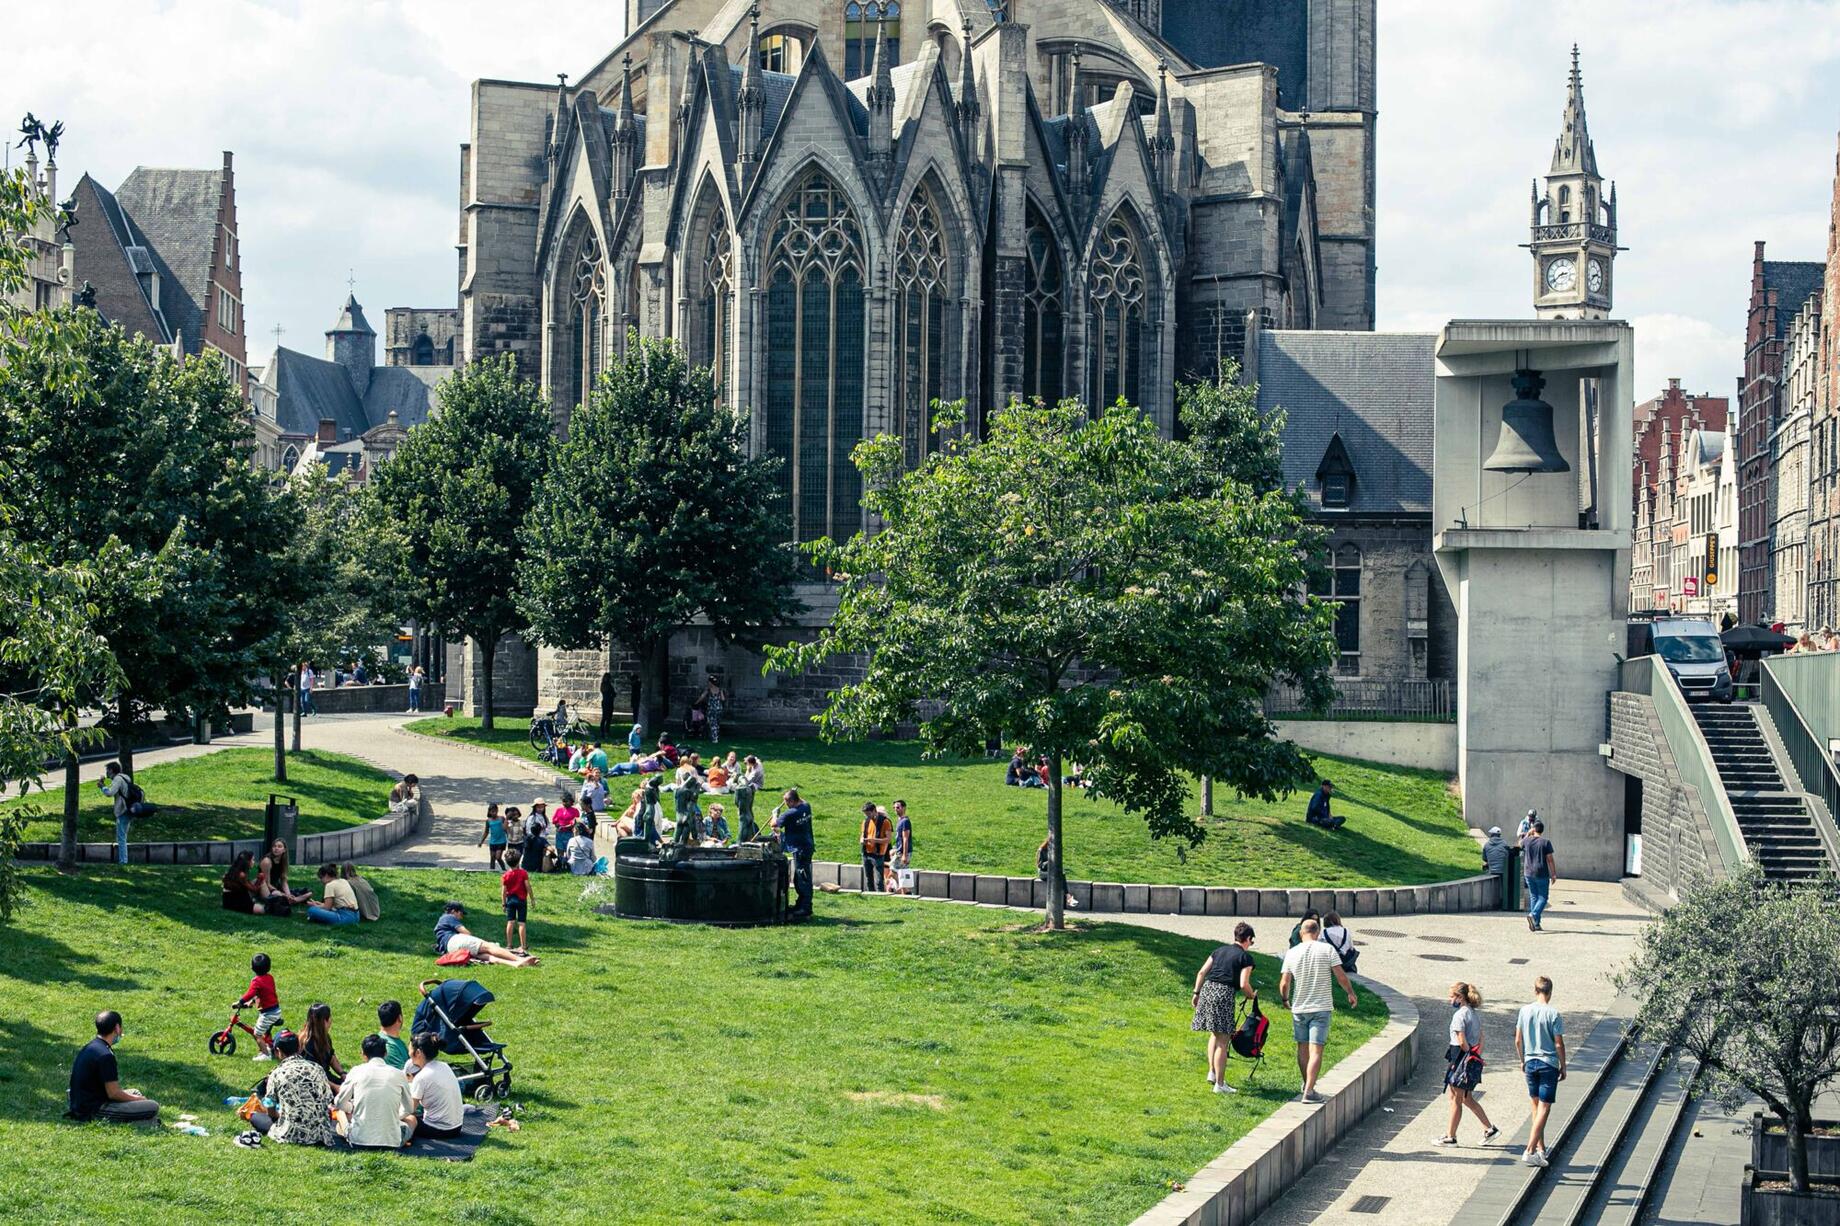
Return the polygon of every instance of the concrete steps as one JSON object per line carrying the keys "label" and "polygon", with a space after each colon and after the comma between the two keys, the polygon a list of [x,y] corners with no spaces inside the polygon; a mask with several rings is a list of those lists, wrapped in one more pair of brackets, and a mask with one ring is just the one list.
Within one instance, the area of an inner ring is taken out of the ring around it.
{"label": "concrete steps", "polygon": [[1701,705],[1691,708],[1712,755],[1712,763],[1723,782],[1747,848],[1768,878],[1789,880],[1813,877],[1827,865],[1826,853],[1802,795],[1783,779],[1752,704]]}

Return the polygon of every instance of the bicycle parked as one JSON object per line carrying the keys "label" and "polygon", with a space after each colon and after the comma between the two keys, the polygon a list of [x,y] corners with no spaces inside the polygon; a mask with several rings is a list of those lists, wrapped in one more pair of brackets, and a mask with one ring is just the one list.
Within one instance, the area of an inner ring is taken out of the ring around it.
{"label": "bicycle parked", "polygon": [[546,758],[553,758],[559,742],[587,740],[589,733],[588,727],[571,708],[567,701],[560,701],[553,712],[531,718],[529,736],[532,747],[543,753]]}

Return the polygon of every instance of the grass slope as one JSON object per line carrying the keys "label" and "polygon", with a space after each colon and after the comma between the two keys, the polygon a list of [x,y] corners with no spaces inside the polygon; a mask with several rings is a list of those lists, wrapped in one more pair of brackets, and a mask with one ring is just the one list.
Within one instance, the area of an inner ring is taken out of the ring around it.
{"label": "grass slope", "polygon": [[[384,921],[340,930],[222,912],[212,871],[104,866],[70,878],[30,869],[28,902],[0,935],[0,1097],[0,1220],[97,1223],[271,1221],[526,1223],[840,1222],[1111,1223],[1131,1220],[1266,1116],[1298,1087],[1287,1023],[1280,1012],[1258,1084],[1227,1098],[1206,1092],[1200,1036],[1189,1033],[1188,988],[1209,944],[1143,928],[1104,924],[1048,936],[1014,913],[896,899],[821,897],[817,922],[788,929],[727,930],[623,921],[595,915],[577,883],[536,880],[531,935],[543,966],[472,970],[499,998],[486,1015],[514,1063],[513,1098],[527,1105],[520,1134],[494,1132],[468,1166],[230,1143],[237,1126],[221,1099],[247,1089],[267,1066],[206,1053],[206,1038],[247,982],[250,954],[270,953],[287,1022],[299,1026],[311,1001],[331,1003],[336,1047],[349,1062],[383,998],[415,1002],[417,981],[437,974],[427,942],[441,900],[454,894],[472,905],[475,931],[491,932],[497,883],[487,875],[410,869],[375,873]],[[122,1079],[163,1101],[166,1122],[195,1111],[212,1137],[60,1122],[69,1062],[103,1007],[123,1011]],[[1384,1005],[1364,995],[1359,1012],[1337,1011],[1328,1059],[1339,1060],[1384,1024]],[[1275,1006],[1276,961],[1261,956],[1256,976]],[[1264,945],[1279,951],[1284,933],[1272,923]],[[1243,1086],[1249,1069],[1236,1061],[1229,1078]]]}
{"label": "grass slope", "polygon": [[[1349,820],[1340,832],[1325,832],[1302,821],[1308,794],[1296,793],[1270,804],[1219,791],[1205,841],[1197,848],[1151,839],[1142,820],[1127,817],[1118,807],[1070,791],[1064,819],[1069,876],[1078,879],[1168,884],[1353,888],[1450,880],[1480,871],[1479,855],[1443,774],[1321,756],[1315,766],[1336,783],[1335,811]],[[1035,851],[1045,833],[1045,792],[1003,786],[1004,760],[924,760],[918,743],[889,741],[830,744],[810,739],[739,739],[720,748],[759,753],[766,767],[770,793],[755,804],[762,823],[781,790],[794,786],[814,805],[819,858],[849,861],[857,857],[861,803],[905,798],[915,823],[916,867],[1017,876],[1035,875]],[[475,719],[438,717],[409,724],[410,731],[479,743],[536,760],[526,729],[504,722],[488,736]],[[628,789],[614,793],[623,809]]]}
{"label": "grass slope", "polygon": [[[394,778],[364,761],[344,755],[310,750],[288,755],[288,784],[278,786],[273,779],[272,748],[227,748],[216,752],[136,769],[136,780],[160,812],[131,826],[131,842],[195,839],[261,838],[269,793],[294,797],[300,806],[299,833],[316,833],[358,825],[387,815],[387,795]],[[57,786],[0,804],[0,813],[29,805],[40,814],[26,825],[25,841],[54,841],[60,838],[64,789]],[[113,802],[91,782],[80,789],[78,841],[114,842]]]}

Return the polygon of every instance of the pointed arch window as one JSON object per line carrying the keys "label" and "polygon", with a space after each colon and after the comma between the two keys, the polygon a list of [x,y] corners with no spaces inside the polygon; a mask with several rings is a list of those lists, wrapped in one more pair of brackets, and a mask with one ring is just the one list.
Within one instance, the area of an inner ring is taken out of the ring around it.
{"label": "pointed arch window", "polygon": [[553,403],[564,412],[583,402],[604,362],[605,320],[608,286],[605,258],[593,232],[585,228],[566,267],[562,323],[568,339],[567,351],[553,364],[552,383]]}
{"label": "pointed arch window", "polygon": [[421,333],[416,339],[413,345],[412,364],[419,366],[426,366],[434,364],[434,346],[432,340],[426,333]]}
{"label": "pointed arch window", "polygon": [[281,458],[282,468],[285,472],[292,473],[300,461],[300,453],[297,447],[290,444],[284,451]]}
{"label": "pointed arch window", "polygon": [[1136,229],[1121,209],[1107,221],[1097,240],[1088,279],[1090,330],[1089,336],[1091,407],[1102,413],[1121,397],[1130,405],[1140,405],[1143,324],[1145,309],[1145,281],[1141,240]]}
{"label": "pointed arch window", "polygon": [[1025,216],[1024,329],[1023,377],[1022,392],[1026,397],[1037,397],[1050,404],[1058,402],[1064,394],[1063,371],[1064,336],[1063,329],[1065,286],[1061,253],[1052,231],[1032,199],[1027,202]]}
{"label": "pointed arch window", "polygon": [[890,68],[900,63],[901,6],[897,0],[880,3],[875,0],[849,0],[844,6],[844,80],[853,80],[869,74],[872,70],[878,23],[884,27]]}
{"label": "pointed arch window", "polygon": [[947,250],[938,207],[930,191],[923,186],[916,190],[906,207],[897,233],[894,266],[896,383],[895,428],[902,440],[907,465],[917,467],[922,457],[936,449],[937,441],[931,427],[932,404],[941,396],[947,274]]}
{"label": "pointed arch window", "polygon": [[793,189],[772,228],[766,254],[766,409],[764,422],[768,452],[783,458],[779,484],[790,499],[793,540],[852,535],[860,525],[860,477],[849,456],[862,435],[865,374],[865,252],[860,228],[844,193],[820,171],[812,170]]}
{"label": "pointed arch window", "polygon": [[722,396],[729,365],[729,338],[732,332],[732,309],[734,282],[732,241],[725,220],[718,213],[712,220],[702,251],[700,273],[701,285],[700,334],[698,338],[697,360],[710,368],[718,399]]}

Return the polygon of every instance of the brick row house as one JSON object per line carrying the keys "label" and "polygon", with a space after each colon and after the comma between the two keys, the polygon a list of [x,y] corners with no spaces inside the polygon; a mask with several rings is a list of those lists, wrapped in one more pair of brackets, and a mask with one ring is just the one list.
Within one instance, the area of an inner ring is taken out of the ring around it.
{"label": "brick row house", "polygon": [[[1736,606],[1736,481],[1727,446],[1728,399],[1682,391],[1679,379],[1670,379],[1664,393],[1635,407],[1635,478],[1630,590],[1630,608],[1717,614]],[[1707,567],[1708,536],[1715,536],[1713,566]],[[1725,567],[1727,549],[1734,567]],[[1708,589],[1709,571],[1717,581]]]}

